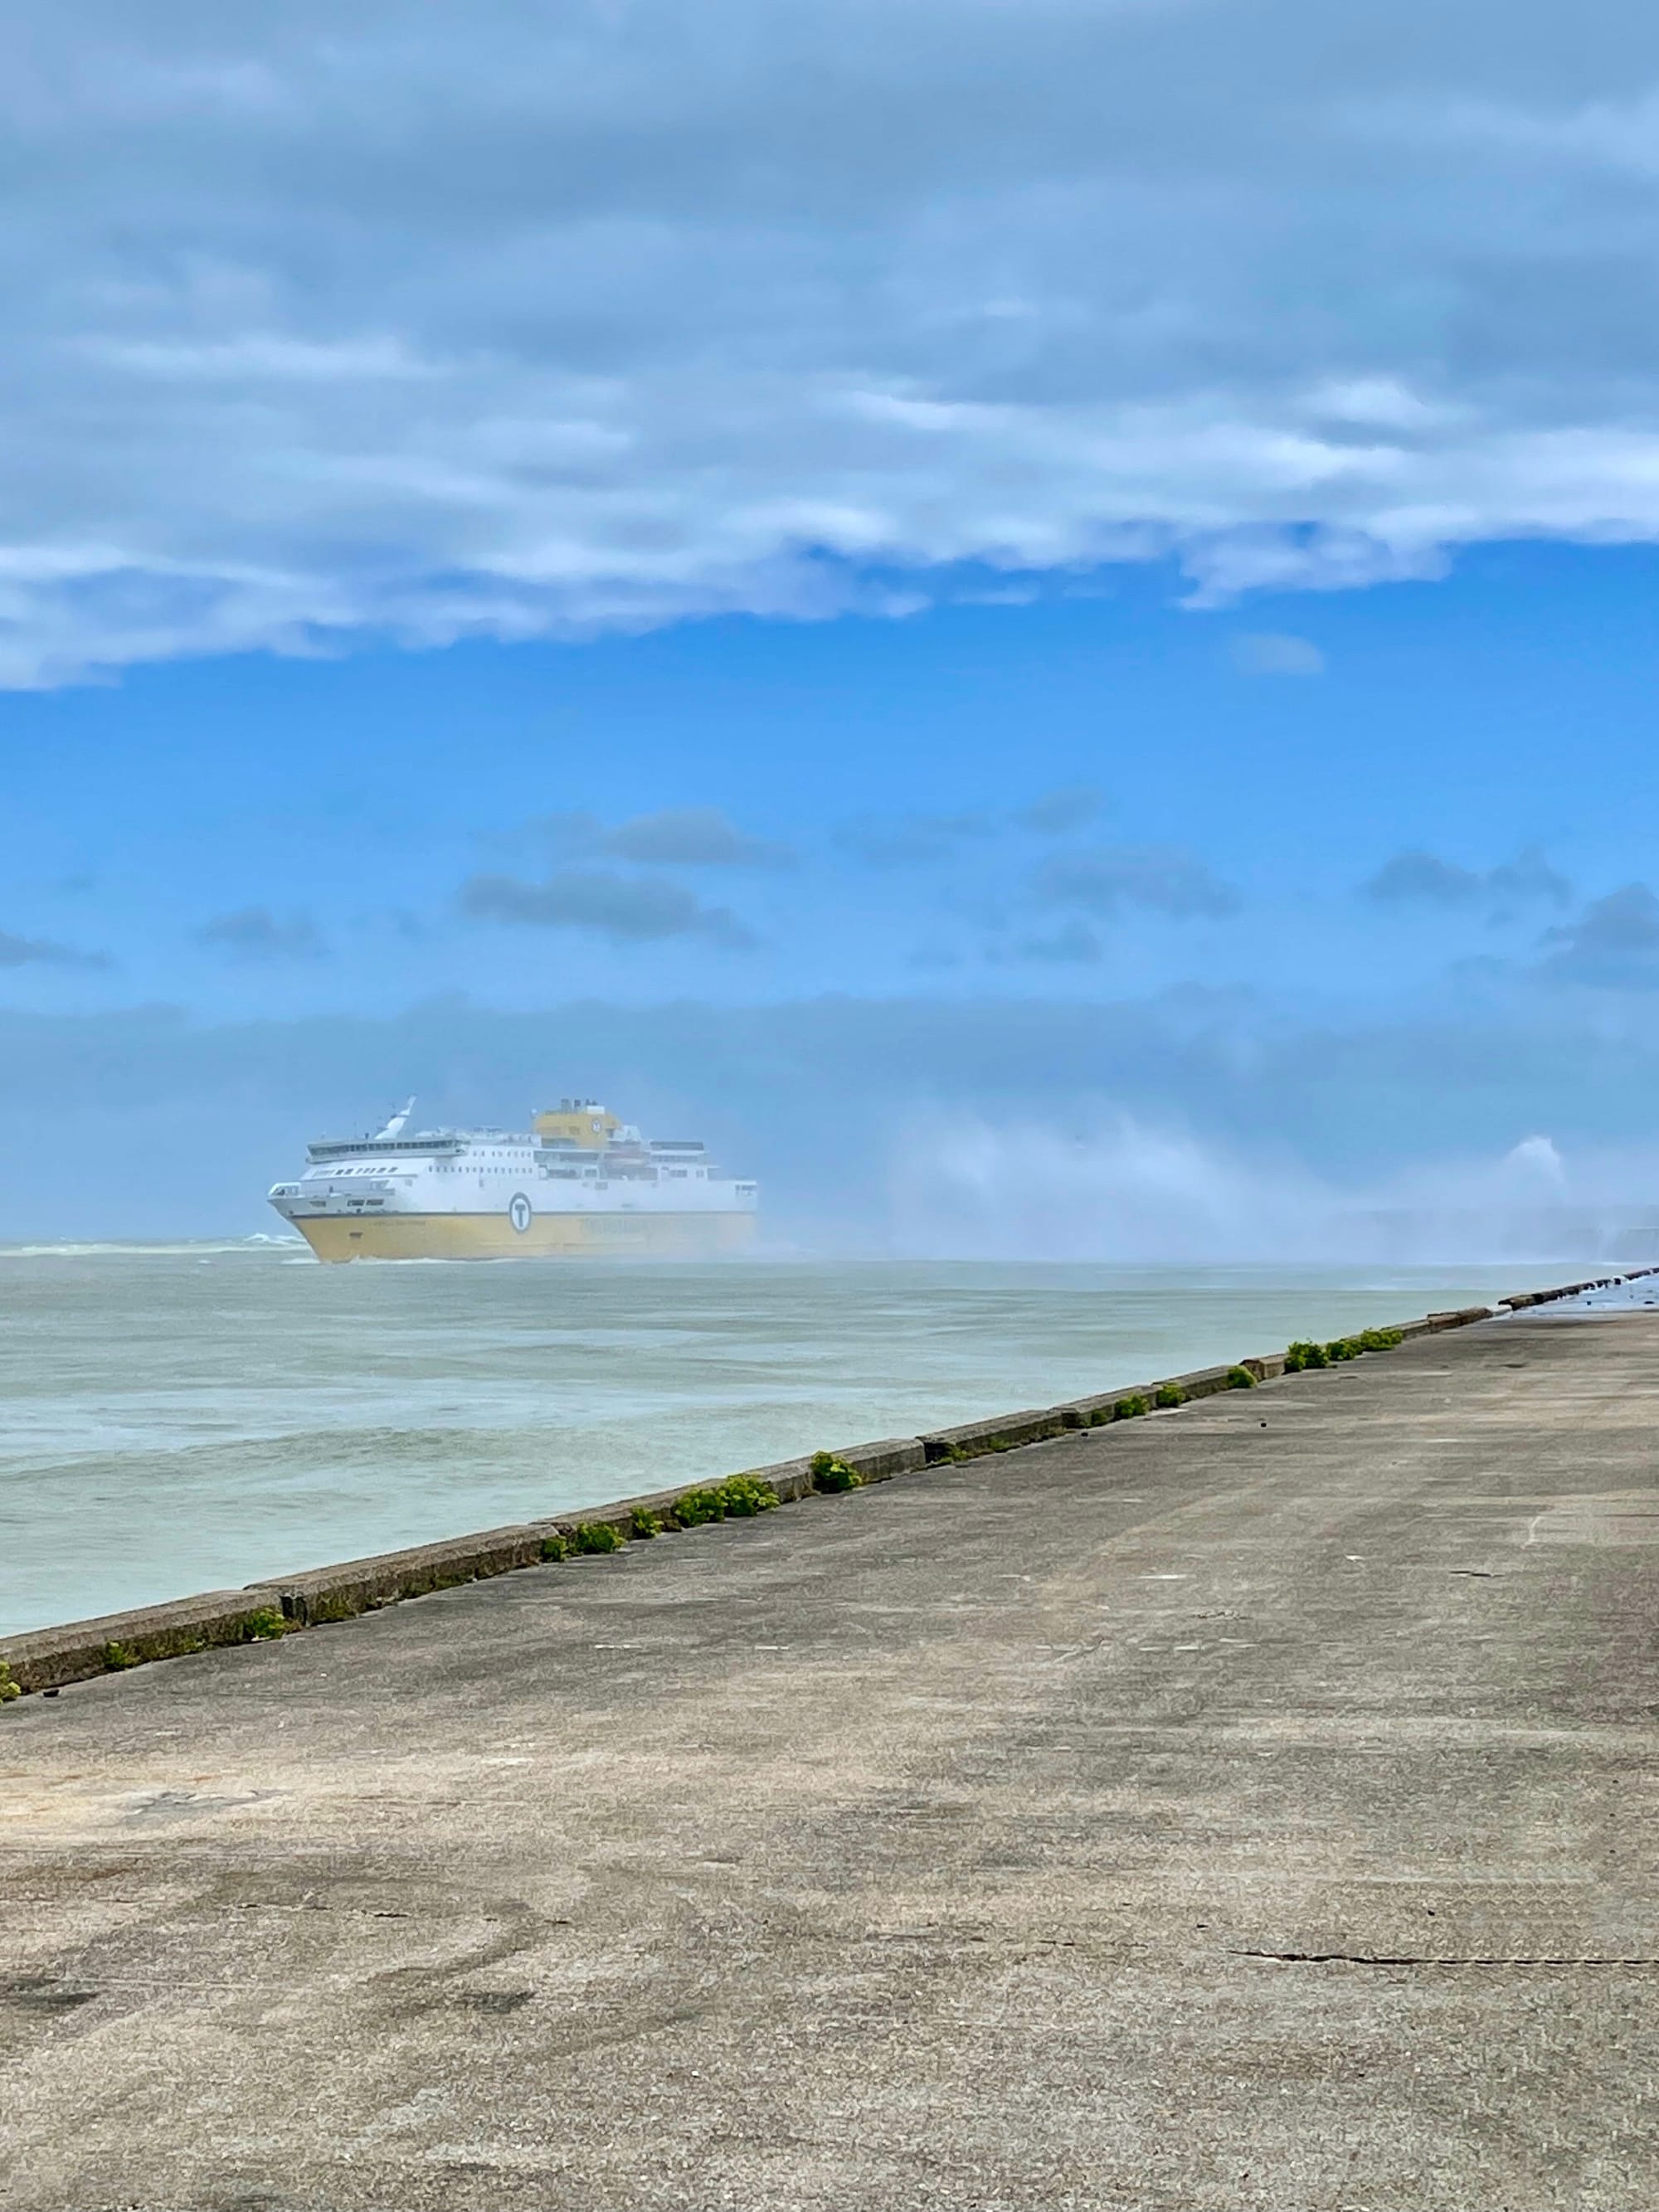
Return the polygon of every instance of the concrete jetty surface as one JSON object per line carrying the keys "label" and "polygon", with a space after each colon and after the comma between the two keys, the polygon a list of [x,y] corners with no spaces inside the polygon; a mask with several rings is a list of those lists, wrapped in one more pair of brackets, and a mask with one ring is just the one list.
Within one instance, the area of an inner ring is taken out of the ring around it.
{"label": "concrete jetty surface", "polygon": [[1344,1366],[587,1561],[524,1571],[269,1644],[204,1653],[16,1702],[0,1715],[0,2203],[23,2212],[471,2212],[1090,2208],[1352,2212],[1638,2212],[1659,2202],[1659,1315],[1495,1321]]}

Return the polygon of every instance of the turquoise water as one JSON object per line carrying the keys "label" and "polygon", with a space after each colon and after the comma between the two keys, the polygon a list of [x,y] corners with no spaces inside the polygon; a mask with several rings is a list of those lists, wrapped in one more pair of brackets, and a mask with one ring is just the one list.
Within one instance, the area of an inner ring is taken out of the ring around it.
{"label": "turquoise water", "polygon": [[45,1625],[452,1534],[795,1455],[1105,1389],[1437,1308],[1486,1301],[1538,1280],[1538,1270],[1123,1267],[1079,1264],[763,1262],[323,1267],[280,1246],[0,1251],[0,1632]]}

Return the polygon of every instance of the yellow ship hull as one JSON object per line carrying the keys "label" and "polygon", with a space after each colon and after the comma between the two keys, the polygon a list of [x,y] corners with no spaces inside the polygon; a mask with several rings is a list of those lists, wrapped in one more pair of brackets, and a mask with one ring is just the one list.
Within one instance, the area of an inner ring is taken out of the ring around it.
{"label": "yellow ship hull", "polygon": [[751,1212],[617,1212],[537,1214],[520,1233],[506,1214],[433,1213],[302,1218],[291,1220],[321,1261],[338,1264],[356,1260],[516,1260],[615,1256],[707,1257],[750,1249],[757,1217]]}

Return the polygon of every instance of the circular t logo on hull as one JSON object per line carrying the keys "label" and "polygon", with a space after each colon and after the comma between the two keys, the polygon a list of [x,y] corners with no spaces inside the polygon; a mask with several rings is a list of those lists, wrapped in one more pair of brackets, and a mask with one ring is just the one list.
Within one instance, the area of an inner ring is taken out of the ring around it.
{"label": "circular t logo on hull", "polygon": [[514,1230],[520,1235],[526,1234],[531,1227],[532,1218],[532,1208],[530,1200],[521,1193],[514,1196],[507,1209],[509,1220]]}

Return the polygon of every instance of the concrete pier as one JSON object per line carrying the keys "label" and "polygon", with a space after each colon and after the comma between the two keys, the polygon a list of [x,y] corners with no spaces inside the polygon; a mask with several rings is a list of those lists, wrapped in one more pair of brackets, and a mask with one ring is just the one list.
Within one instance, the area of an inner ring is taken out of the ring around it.
{"label": "concrete pier", "polygon": [[514,1573],[295,1636],[100,1677],[0,1711],[0,2204],[20,2212],[1130,2212],[1640,2211],[1659,2201],[1653,2100],[1659,2055],[1659,1315],[1492,1321],[1359,1361],[596,1559]]}

